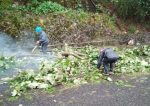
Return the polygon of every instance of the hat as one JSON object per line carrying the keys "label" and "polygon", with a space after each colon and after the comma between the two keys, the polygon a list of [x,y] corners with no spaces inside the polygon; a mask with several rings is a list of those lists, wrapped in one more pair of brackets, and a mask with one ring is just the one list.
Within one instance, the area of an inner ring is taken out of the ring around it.
{"label": "hat", "polygon": [[36,27],[35,31],[38,33],[42,31],[42,28],[40,27]]}

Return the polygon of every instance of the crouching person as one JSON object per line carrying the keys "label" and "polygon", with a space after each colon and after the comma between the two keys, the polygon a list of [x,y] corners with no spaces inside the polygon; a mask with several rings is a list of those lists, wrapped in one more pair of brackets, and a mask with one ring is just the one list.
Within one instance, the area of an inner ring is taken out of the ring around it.
{"label": "crouching person", "polygon": [[[109,48],[104,48],[106,49],[102,48],[100,51],[100,54],[98,58],[97,70],[99,70],[102,62],[103,62],[104,71],[103,75],[115,74],[114,73],[113,71],[115,70],[113,70],[114,68],[115,62],[118,60],[119,56],[115,51]],[[108,64],[110,64],[110,74],[108,71]]]}

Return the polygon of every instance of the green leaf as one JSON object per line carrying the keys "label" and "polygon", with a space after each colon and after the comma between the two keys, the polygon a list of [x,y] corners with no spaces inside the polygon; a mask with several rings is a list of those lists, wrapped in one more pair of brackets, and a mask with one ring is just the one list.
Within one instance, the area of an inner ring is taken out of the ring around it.
{"label": "green leaf", "polygon": [[109,76],[107,79],[108,81],[112,81],[112,80]]}
{"label": "green leaf", "polygon": [[38,88],[44,88],[44,89],[48,88],[48,84],[40,83],[39,82]]}
{"label": "green leaf", "polygon": [[147,62],[144,60],[142,60],[141,63],[142,66],[148,66],[148,62]]}
{"label": "green leaf", "polygon": [[79,79],[75,79],[74,82],[74,84],[79,85],[81,82],[81,80]]}
{"label": "green leaf", "polygon": [[51,88],[46,89],[46,91],[51,92],[55,91],[55,88],[53,87],[49,87]]}
{"label": "green leaf", "polygon": [[56,83],[54,76],[55,77],[53,74],[47,74],[49,75],[45,76],[45,80],[49,81],[52,85],[55,85]]}
{"label": "green leaf", "polygon": [[118,80],[114,82],[116,83],[115,84],[119,86],[123,86],[123,81],[122,80]]}
{"label": "green leaf", "polygon": [[19,96],[15,96],[5,99],[8,101],[12,101],[17,100]]}
{"label": "green leaf", "polygon": [[0,67],[3,67],[4,66],[4,62],[2,61],[0,61]]}
{"label": "green leaf", "polygon": [[130,82],[128,82],[124,85],[127,86],[132,86]]}
{"label": "green leaf", "polygon": [[35,88],[39,86],[39,83],[35,81],[33,82],[28,81],[27,84],[27,86],[31,88]]}
{"label": "green leaf", "polygon": [[14,90],[11,92],[13,97],[16,96],[20,96],[20,92],[19,94],[16,90]]}
{"label": "green leaf", "polygon": [[70,60],[68,59],[66,59],[65,64],[68,68],[70,65]]}
{"label": "green leaf", "polygon": [[27,80],[28,79],[35,75],[34,70],[33,70],[29,69],[31,70],[26,70],[27,75],[26,73]]}
{"label": "green leaf", "polygon": [[10,61],[13,61],[14,57],[15,56],[11,56],[11,58],[10,56],[8,60]]}

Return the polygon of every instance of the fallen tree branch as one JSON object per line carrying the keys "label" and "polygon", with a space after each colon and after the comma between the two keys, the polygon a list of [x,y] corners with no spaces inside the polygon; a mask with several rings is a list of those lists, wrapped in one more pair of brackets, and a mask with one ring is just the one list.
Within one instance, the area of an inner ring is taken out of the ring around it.
{"label": "fallen tree branch", "polygon": [[74,53],[80,56],[86,56],[86,54],[78,53],[76,52]]}
{"label": "fallen tree branch", "polygon": [[61,52],[62,56],[69,57],[67,56],[71,55],[80,59],[84,59],[84,58],[72,52],[62,52],[62,54]]}

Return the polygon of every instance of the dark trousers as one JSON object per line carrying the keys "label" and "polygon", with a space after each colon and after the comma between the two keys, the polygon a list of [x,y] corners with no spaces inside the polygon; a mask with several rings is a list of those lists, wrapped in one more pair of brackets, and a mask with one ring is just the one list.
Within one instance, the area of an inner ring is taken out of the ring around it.
{"label": "dark trousers", "polygon": [[119,59],[117,58],[104,58],[103,63],[104,69],[104,73],[107,74],[108,74],[108,65],[110,62],[110,71],[113,72],[115,62]]}
{"label": "dark trousers", "polygon": [[44,43],[40,46],[43,46],[41,48],[43,53],[46,54],[47,54],[47,49],[48,43]]}

